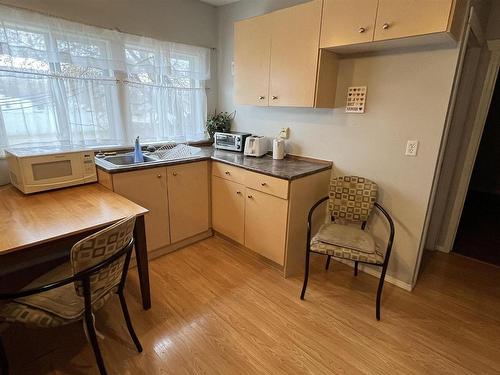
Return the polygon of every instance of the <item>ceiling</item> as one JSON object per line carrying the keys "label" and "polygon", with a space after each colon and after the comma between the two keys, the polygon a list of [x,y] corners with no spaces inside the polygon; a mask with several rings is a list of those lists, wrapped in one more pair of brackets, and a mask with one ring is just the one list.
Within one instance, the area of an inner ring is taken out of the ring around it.
{"label": "ceiling", "polygon": [[216,6],[220,6],[232,3],[239,1],[240,0],[200,0],[200,1]]}

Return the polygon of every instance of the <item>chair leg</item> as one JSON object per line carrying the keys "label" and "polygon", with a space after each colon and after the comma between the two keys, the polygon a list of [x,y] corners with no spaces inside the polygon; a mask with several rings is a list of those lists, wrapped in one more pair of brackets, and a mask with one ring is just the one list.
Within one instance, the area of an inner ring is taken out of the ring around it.
{"label": "chair leg", "polygon": [[91,344],[96,360],[99,370],[101,375],[105,375],[107,374],[102,356],[101,352],[99,348],[98,341],[95,329],[92,315],[92,311],[85,309],[85,321],[89,340]]}
{"label": "chair leg", "polygon": [[0,375],[8,375],[9,369],[8,362],[4,347],[0,336]]}
{"label": "chair leg", "polygon": [[303,285],[300,297],[301,300],[304,300],[304,298],[308,281],[309,274],[309,270],[310,252],[308,248],[306,252],[305,264],[305,268]]}
{"label": "chair leg", "polygon": [[143,349],[139,340],[134,330],[130,317],[123,292],[124,291],[119,291],[118,293],[124,318],[130,335],[136,347],[138,352],[140,353],[144,350]]}
{"label": "chair leg", "polygon": [[332,256],[328,255],[326,263],[325,270],[328,270],[330,265],[331,257]]}
{"label": "chair leg", "polygon": [[377,321],[380,321],[380,306],[382,293],[386,272],[387,268],[387,264],[384,264],[381,274],[378,287],[376,301],[376,317]]}
{"label": "chair leg", "polygon": [[354,272],[354,276],[357,276],[358,274],[358,261],[355,261]]}

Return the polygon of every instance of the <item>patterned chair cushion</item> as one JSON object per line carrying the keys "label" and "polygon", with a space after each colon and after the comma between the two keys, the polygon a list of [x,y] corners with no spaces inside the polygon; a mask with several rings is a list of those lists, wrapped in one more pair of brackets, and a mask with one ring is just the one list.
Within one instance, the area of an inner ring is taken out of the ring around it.
{"label": "patterned chair cushion", "polygon": [[316,236],[312,238],[310,246],[310,250],[314,252],[333,256],[334,257],[346,259],[354,261],[358,261],[375,264],[383,264],[384,256],[380,249],[376,246],[375,252],[370,254],[362,252],[348,248],[338,246],[322,242]]}
{"label": "patterned chair cushion", "polygon": [[[67,285],[41,293],[26,297],[19,298],[0,307],[0,321],[15,322],[23,323],[27,325],[41,327],[52,327],[67,324],[79,319],[83,316],[84,308],[84,298],[77,295],[73,284],[67,284]],[[68,276],[68,265],[64,264],[39,277],[27,286],[27,290],[30,286],[44,285],[51,281],[63,279]],[[101,308],[116,289],[111,289],[92,296],[93,310],[95,311]]]}
{"label": "patterned chair cushion", "polygon": [[357,251],[368,254],[373,254],[376,250],[375,240],[371,234],[357,227],[346,225],[331,223],[322,225],[315,237],[318,241],[332,245]]}
{"label": "patterned chair cushion", "polygon": [[332,178],[330,182],[328,209],[329,214],[338,222],[358,222],[367,221],[377,198],[378,187],[375,183],[365,178],[356,176],[341,176],[343,177]]}
{"label": "patterned chair cushion", "polygon": [[[5,321],[11,323],[21,323],[28,326],[46,328],[55,327],[71,323],[78,320],[82,319],[83,313],[83,301],[80,314],[71,319],[66,319],[60,316],[45,310],[31,306],[25,303],[17,302],[16,301],[8,303],[0,307],[0,321]],[[102,308],[107,300],[112,296],[112,293],[108,293],[94,302],[92,306],[93,311],[96,311]],[[76,294],[72,286],[69,286],[75,296]]]}

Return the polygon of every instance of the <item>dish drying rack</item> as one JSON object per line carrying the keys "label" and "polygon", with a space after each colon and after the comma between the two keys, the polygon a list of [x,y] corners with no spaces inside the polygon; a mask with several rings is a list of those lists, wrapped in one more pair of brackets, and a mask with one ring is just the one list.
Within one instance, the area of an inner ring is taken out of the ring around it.
{"label": "dish drying rack", "polygon": [[158,160],[167,160],[182,159],[192,157],[197,155],[201,150],[200,148],[187,145],[188,144],[180,144],[172,143],[170,144],[166,144],[151,152],[148,156],[152,157]]}

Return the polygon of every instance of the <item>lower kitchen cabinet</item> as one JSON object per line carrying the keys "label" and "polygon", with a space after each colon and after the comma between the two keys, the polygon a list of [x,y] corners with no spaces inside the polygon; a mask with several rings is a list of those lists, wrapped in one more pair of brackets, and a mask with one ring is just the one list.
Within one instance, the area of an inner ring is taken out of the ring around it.
{"label": "lower kitchen cabinet", "polygon": [[[214,161],[212,165],[212,224],[215,231],[241,244],[248,249],[271,261],[282,269],[285,277],[299,274],[303,272],[307,231],[307,218],[310,207],[321,198],[327,196],[331,169],[322,170],[316,173],[291,180],[291,181],[247,170],[236,166]],[[314,219],[313,230],[317,230],[324,221],[324,210],[317,210]]]}
{"label": "lower kitchen cabinet", "polygon": [[[112,177],[112,187],[115,192],[149,210],[145,217],[145,225],[148,251],[152,251],[164,247],[170,244],[169,220],[167,186],[167,177],[166,168],[155,168],[107,175]],[[104,174],[100,173],[100,177]]]}
{"label": "lower kitchen cabinet", "polygon": [[213,229],[241,244],[244,244],[245,196],[245,186],[235,182],[218,177],[215,174],[212,178],[212,223]]}
{"label": "lower kitchen cabinet", "polygon": [[284,265],[287,223],[288,201],[247,187],[246,192],[245,219],[245,246],[250,249],[280,265]]}
{"label": "lower kitchen cabinet", "polygon": [[98,170],[99,182],[106,187],[140,205],[150,210],[145,216],[145,223],[148,251],[154,251],[158,254],[171,251],[187,243],[182,241],[197,235],[196,240],[209,236],[210,223],[209,204],[209,170],[207,161],[202,161],[171,166],[112,173],[108,173],[102,170]]}
{"label": "lower kitchen cabinet", "polygon": [[169,197],[168,201],[170,216],[170,228],[171,242],[174,243],[185,239],[206,231],[209,229],[209,212],[208,161],[184,164],[167,167],[167,175],[168,191]]}

